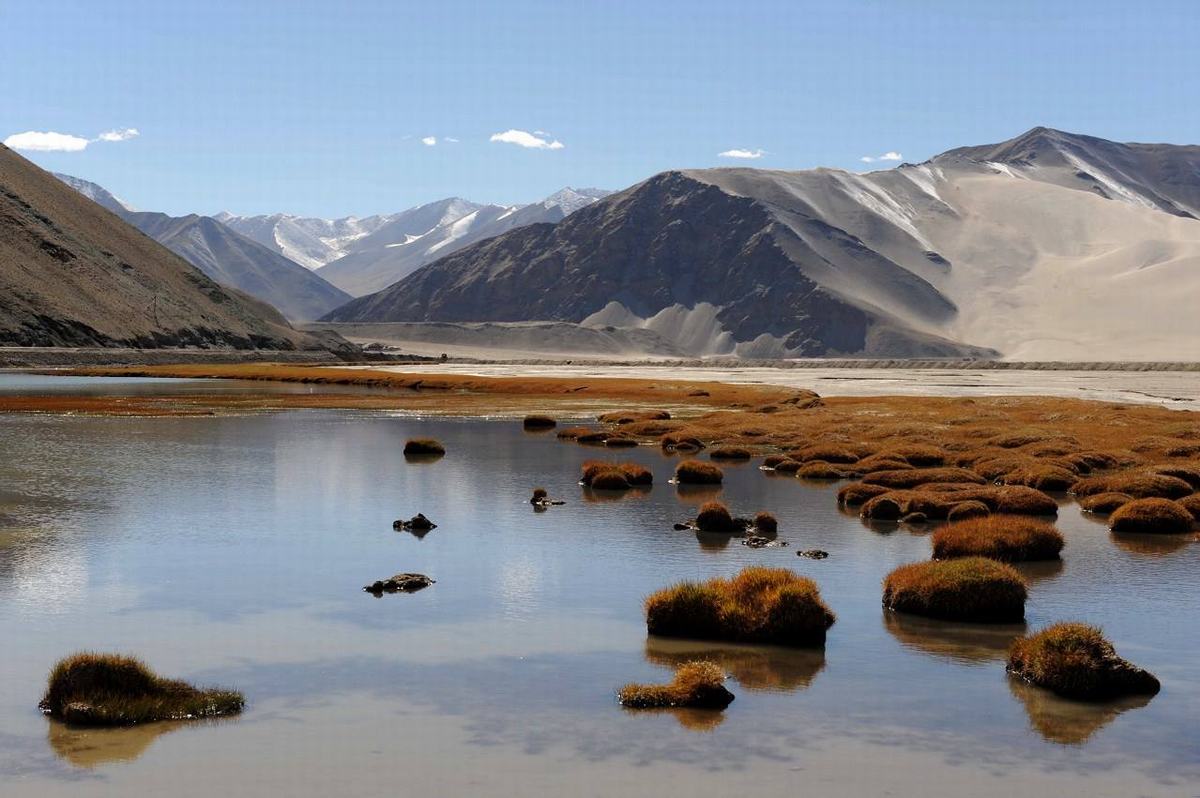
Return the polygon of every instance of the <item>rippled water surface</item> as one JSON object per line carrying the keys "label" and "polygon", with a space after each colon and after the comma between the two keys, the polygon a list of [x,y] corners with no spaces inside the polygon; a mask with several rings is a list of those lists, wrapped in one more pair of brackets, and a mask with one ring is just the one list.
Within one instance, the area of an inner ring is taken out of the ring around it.
{"label": "rippled water surface", "polygon": [[[646,447],[620,455],[653,467],[654,489],[615,500],[588,495],[575,483],[582,460],[611,454],[524,432],[512,421],[423,419],[339,411],[298,411],[234,417],[172,418],[0,417],[0,793],[6,796],[103,795],[713,795],[989,795],[1190,796],[1200,793],[1200,546],[1193,537],[1118,538],[1065,503],[1058,524],[1069,540],[1061,566],[1030,568],[1029,626],[1070,618],[1100,623],[1124,655],[1160,676],[1164,690],[1150,701],[1088,706],[1061,701],[1005,677],[1003,651],[1020,628],[957,626],[886,614],[880,608],[880,579],[897,564],[929,557],[928,535],[868,528],[834,506],[835,487],[767,476],[752,465],[729,467],[720,498],[739,512],[773,511],[789,547],[753,550],[731,540],[671,530],[711,493],[682,493],[667,482],[674,460]],[[674,580],[731,573],[750,563],[787,566],[816,579],[838,618],[824,653],[648,640],[640,611],[644,594]],[[83,732],[48,721],[35,708],[52,661],[79,648],[135,652],[165,674],[243,689],[250,703],[243,717],[219,722]],[[737,699],[725,712],[626,712],[615,703],[614,690],[628,680],[666,680],[672,664],[699,656],[721,661]],[[400,571],[423,571],[438,582],[420,593],[372,598],[361,585]],[[450,453],[434,462],[406,463],[400,446],[415,435],[438,437]],[[392,530],[391,522],[421,510],[441,525],[423,538]],[[535,514],[526,499],[538,484],[568,504]],[[830,551],[826,561],[795,556],[808,547]]]}

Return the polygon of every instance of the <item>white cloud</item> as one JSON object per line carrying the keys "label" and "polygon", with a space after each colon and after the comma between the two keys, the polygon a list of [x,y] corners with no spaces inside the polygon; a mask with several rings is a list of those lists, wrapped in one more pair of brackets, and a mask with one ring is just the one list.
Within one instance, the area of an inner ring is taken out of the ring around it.
{"label": "white cloud", "polygon": [[136,137],[140,135],[139,130],[135,128],[124,128],[122,129],[116,129],[101,133],[97,140],[108,142],[115,142],[124,141]]}
{"label": "white cloud", "polygon": [[10,135],[2,143],[9,148],[27,151],[56,152],[75,152],[84,150],[92,142],[115,142],[126,141],[139,135],[137,128],[124,128],[107,131],[92,139],[49,131],[28,131]]}
{"label": "white cloud", "polygon": [[554,150],[563,149],[565,145],[556,139],[550,140],[548,134],[543,133],[544,138],[529,132],[515,129],[511,129],[503,132],[494,134],[490,137],[489,141],[513,144],[524,148]]}
{"label": "white cloud", "polygon": [[85,138],[54,132],[27,131],[8,136],[3,143],[9,148],[28,151],[39,151],[48,152],[55,151],[70,152],[84,150],[90,142]]}
{"label": "white cloud", "polygon": [[893,162],[903,160],[903,156],[898,151],[888,151],[881,155],[877,156],[863,156],[859,159],[864,163],[885,162]]}
{"label": "white cloud", "polygon": [[731,149],[718,153],[718,157],[741,159],[759,159],[767,153],[761,149],[752,150],[742,149]]}
{"label": "white cloud", "polygon": [[459,143],[460,140],[458,138],[450,137],[446,137],[445,136],[444,141],[451,143]]}
{"label": "white cloud", "polygon": [[437,137],[433,136],[426,136],[421,139],[422,144],[429,147],[435,146],[438,142]]}

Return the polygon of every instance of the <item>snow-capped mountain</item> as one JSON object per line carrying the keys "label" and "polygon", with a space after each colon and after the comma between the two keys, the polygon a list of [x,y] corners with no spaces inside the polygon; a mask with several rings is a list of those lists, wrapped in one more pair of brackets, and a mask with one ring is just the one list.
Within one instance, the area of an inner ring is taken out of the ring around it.
{"label": "snow-capped mountain", "polygon": [[347,254],[354,242],[369,235],[390,220],[392,216],[382,215],[359,218],[353,216],[336,219],[325,219],[290,215],[281,213],[268,215],[242,216],[222,212],[213,217],[237,232],[310,269],[316,269]]}
{"label": "snow-capped mountain", "polygon": [[332,284],[353,295],[359,296],[381,290],[426,264],[469,245],[517,228],[536,223],[553,223],[611,193],[602,190],[565,188],[541,201],[523,206],[480,205],[456,198],[430,203],[393,216],[372,233],[352,242],[347,255],[322,267],[318,273]]}
{"label": "snow-capped mountain", "polygon": [[118,213],[136,211],[134,207],[123,201],[101,186],[93,182],[62,173],[52,172],[55,177],[81,194],[109,210]]}

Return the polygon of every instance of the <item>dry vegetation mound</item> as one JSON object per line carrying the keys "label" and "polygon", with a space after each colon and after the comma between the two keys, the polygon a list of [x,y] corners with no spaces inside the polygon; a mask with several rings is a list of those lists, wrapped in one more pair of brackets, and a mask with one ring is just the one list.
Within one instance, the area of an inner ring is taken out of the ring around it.
{"label": "dry vegetation mound", "polygon": [[895,569],[884,579],[883,602],[888,609],[941,619],[990,623],[1015,623],[1023,620],[1027,588],[1020,574],[1010,566],[985,557],[968,557],[957,559],[914,563]]}
{"label": "dry vegetation mound", "polygon": [[914,488],[929,483],[953,483],[983,485],[987,481],[978,474],[966,469],[954,467],[944,467],[942,468],[914,468],[876,472],[865,475],[862,479],[863,483],[899,489]]}
{"label": "dry vegetation mound", "polygon": [[1008,670],[1022,679],[1066,697],[1083,700],[1105,700],[1130,695],[1154,695],[1160,690],[1160,684],[1157,678],[1118,656],[1113,646],[1097,628],[1079,623],[1059,623],[1014,642],[1009,653]]}
{"label": "dry vegetation mound", "polygon": [[1128,533],[1173,534],[1190,532],[1193,524],[1193,516],[1185,507],[1176,502],[1159,498],[1135,499],[1124,504],[1110,515],[1110,527],[1115,532]]}
{"label": "dry vegetation mound", "polygon": [[557,421],[548,415],[526,415],[523,420],[523,428],[527,430],[544,430],[556,427]]}
{"label": "dry vegetation mound", "polygon": [[587,460],[582,465],[581,484],[599,490],[623,490],[633,487],[645,487],[653,484],[653,473],[643,465],[632,462],[619,462],[600,460]]}
{"label": "dry vegetation mound", "polygon": [[162,678],[149,669],[144,663],[133,657],[85,652],[68,657],[58,662],[50,674],[47,690],[39,705],[47,714],[72,724],[103,726],[127,725],[146,722],[214,717],[236,714],[244,708],[244,698],[240,692],[221,689],[201,689],[181,681]]}
{"label": "dry vegetation mound", "polygon": [[824,644],[827,630],[835,621],[834,615],[823,602],[816,583],[789,570],[755,566],[746,568],[730,579],[716,578],[703,582],[683,582],[657,592],[648,597],[645,604],[648,632],[654,635],[739,642],[768,643],[791,646],[819,646]]}
{"label": "dry vegetation mound", "polygon": [[405,444],[403,451],[403,455],[444,455],[446,452],[445,447],[438,441],[434,439],[409,439]]}
{"label": "dry vegetation mound", "polygon": [[696,460],[684,460],[677,465],[675,472],[675,481],[680,484],[718,484],[722,482],[724,475],[722,469],[714,464]]}
{"label": "dry vegetation mound", "polygon": [[1134,500],[1132,496],[1123,493],[1111,492],[1106,492],[1080,498],[1078,502],[1081,508],[1086,512],[1104,515],[1110,514],[1124,505]]}
{"label": "dry vegetation mound", "polygon": [[706,661],[693,661],[678,666],[672,681],[664,685],[626,684],[618,693],[618,700],[624,706],[634,708],[652,708],[685,707],[711,709],[724,709],[735,697],[724,687],[725,673],[717,664]]}
{"label": "dry vegetation mound", "polygon": [[709,501],[702,505],[696,517],[696,527],[702,532],[739,533],[745,531],[746,527],[744,523],[734,519],[725,505],[716,501]]}
{"label": "dry vegetation mound", "polygon": [[1005,562],[1016,562],[1057,559],[1064,545],[1063,537],[1052,524],[1032,518],[1009,515],[996,515],[987,517],[953,522],[935,531],[932,536],[933,556],[937,559],[948,559],[966,557],[986,557]]}

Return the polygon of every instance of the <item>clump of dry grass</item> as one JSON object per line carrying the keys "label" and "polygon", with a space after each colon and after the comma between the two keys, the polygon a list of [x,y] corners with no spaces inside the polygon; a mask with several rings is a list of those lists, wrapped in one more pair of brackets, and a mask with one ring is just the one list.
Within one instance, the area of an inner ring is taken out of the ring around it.
{"label": "clump of dry grass", "polygon": [[[969,502],[980,502],[992,513],[1023,515],[1057,515],[1057,505],[1051,497],[1034,489],[1021,486],[981,486],[933,483],[911,490],[885,490],[862,503],[861,515],[867,519],[894,520],[913,513],[921,513],[931,520],[945,520],[957,506]],[[848,497],[863,489],[851,485],[844,488]]]}
{"label": "clump of dry grass", "polygon": [[1098,628],[1080,623],[1059,623],[1015,641],[1009,651],[1008,666],[1009,672],[1033,684],[1050,690],[1059,695],[1078,700],[1105,700],[1130,695],[1154,695],[1161,689],[1158,679],[1148,672],[1133,665],[1117,655],[1114,648]]}
{"label": "clump of dry grass", "polygon": [[663,450],[669,452],[694,452],[705,448],[704,442],[687,428],[670,432],[661,436],[660,445]]}
{"label": "clump of dry grass", "polygon": [[950,506],[946,514],[946,520],[951,521],[961,521],[969,519],[975,519],[990,516],[991,512],[988,506],[981,501],[975,500],[966,500]]}
{"label": "clump of dry grass", "polygon": [[714,464],[696,460],[684,460],[677,465],[675,472],[675,481],[680,484],[718,484],[722,482],[724,474],[720,467]]}
{"label": "clump of dry grass", "polygon": [[587,460],[582,465],[582,473],[580,481],[583,485],[602,490],[621,490],[636,486],[641,487],[652,485],[653,477],[652,471],[639,463],[629,462],[618,462],[602,460]]}
{"label": "clump of dry grass", "polygon": [[694,661],[682,664],[676,669],[673,681],[664,685],[627,684],[618,691],[618,700],[624,706],[634,708],[652,708],[685,707],[711,709],[724,709],[735,697],[724,687],[725,673],[717,664],[706,661]]}
{"label": "clump of dry grass", "polygon": [[760,511],[755,516],[753,520],[753,525],[756,531],[765,535],[775,535],[778,530],[778,522],[774,515],[765,511]]}
{"label": "clump of dry grass", "polygon": [[710,501],[703,504],[698,512],[696,519],[696,525],[699,530],[705,532],[733,533],[745,531],[745,524],[740,524],[734,519],[725,505],[716,501]]}
{"label": "clump of dry grass", "polygon": [[444,455],[446,451],[444,446],[438,441],[434,439],[424,438],[407,440],[403,450],[403,455]]}
{"label": "clump of dry grass", "polygon": [[535,414],[525,416],[523,420],[523,428],[527,430],[544,430],[553,428],[557,426],[557,421],[553,418],[546,415]]}
{"label": "clump of dry grass", "polygon": [[637,440],[631,437],[627,437],[622,435],[610,435],[604,439],[604,446],[611,448],[632,448],[638,446]]}
{"label": "clump of dry grass", "polygon": [[593,428],[584,426],[573,426],[558,430],[556,437],[560,439],[569,440],[575,440],[584,435],[588,435],[596,432]]}
{"label": "clump of dry grass", "polygon": [[832,464],[820,461],[807,462],[795,472],[800,479],[822,480],[838,480],[847,478],[847,472],[840,468]]}
{"label": "clump of dry grass", "polygon": [[60,660],[51,671],[46,692],[39,706],[48,714],[66,722],[81,725],[114,726],[164,720],[180,720],[238,714],[244,706],[244,698],[240,692],[221,689],[199,689],[183,681],[164,679],[153,672],[141,661],[133,657],[83,652]]}
{"label": "clump of dry grass", "polygon": [[799,461],[788,458],[776,463],[774,470],[780,474],[793,474],[798,473],[799,469],[804,465]]}
{"label": "clump of dry grass", "polygon": [[849,484],[838,490],[837,499],[839,505],[847,507],[860,506],[872,498],[890,492],[890,489],[883,486],[873,485],[858,482]]}
{"label": "clump of dry grass", "polygon": [[709,452],[710,459],[739,460],[746,460],[751,458],[752,452],[748,449],[744,447],[730,446],[716,448]]}
{"label": "clump of dry grass", "polygon": [[1149,467],[1145,470],[1150,473],[1177,478],[1186,482],[1194,489],[1200,489],[1200,465],[1195,465],[1184,463],[1175,464],[1159,465]]}
{"label": "clump of dry grass", "polygon": [[853,464],[860,459],[858,454],[848,448],[832,444],[818,444],[805,447],[790,453],[793,458],[803,462],[822,461],[826,463],[847,464]]}
{"label": "clump of dry grass", "polygon": [[1114,532],[1125,533],[1150,533],[1169,534],[1186,533],[1190,531],[1194,520],[1190,512],[1178,503],[1167,499],[1157,498],[1135,499],[1119,507],[1110,517],[1110,527]]}
{"label": "clump of dry grass", "polygon": [[1078,474],[1062,466],[1044,463],[1016,468],[1000,476],[999,481],[1006,485],[1022,485],[1044,491],[1061,492],[1069,491],[1079,480]]}
{"label": "clump of dry grass", "polygon": [[649,634],[674,637],[778,644],[792,646],[818,646],[824,644],[827,629],[836,621],[834,615],[823,602],[815,582],[789,570],[754,566],[745,569],[730,579],[715,578],[702,583],[684,582],[649,595],[645,607]]}
{"label": "clump of dry grass", "polygon": [[1128,472],[1119,474],[1095,476],[1079,480],[1072,488],[1072,493],[1079,497],[1083,497],[1110,492],[1124,493],[1137,498],[1157,498],[1176,499],[1193,493],[1193,487],[1178,477],[1142,472]]}
{"label": "clump of dry grass", "polygon": [[1006,562],[1016,562],[1057,559],[1065,543],[1064,538],[1051,523],[1031,518],[1009,515],[997,515],[951,523],[935,531],[932,536],[933,556],[937,559],[944,559],[979,556]]}
{"label": "clump of dry grass", "polygon": [[1078,500],[1080,507],[1086,512],[1104,515],[1110,514],[1124,505],[1134,500],[1132,496],[1124,493],[1106,492],[1083,497]]}
{"label": "clump of dry grass", "polygon": [[974,484],[981,485],[986,482],[980,475],[966,469],[954,467],[941,467],[943,468],[906,469],[876,472],[868,474],[862,478],[863,483],[895,488],[914,488],[926,483],[960,483],[965,485]]}
{"label": "clump of dry grass", "polygon": [[889,458],[897,459],[915,467],[924,467],[943,466],[946,461],[946,453],[938,447],[916,443],[907,443],[888,447],[872,456],[880,459]]}
{"label": "clump of dry grass", "polygon": [[883,605],[892,610],[941,619],[988,623],[1009,623],[1023,620],[1027,587],[1021,575],[1010,566],[985,557],[967,557],[955,559],[914,563],[894,569],[884,580]]}
{"label": "clump of dry grass", "polygon": [[1193,516],[1194,521],[1200,522],[1200,494],[1195,494],[1182,498],[1176,502]]}

